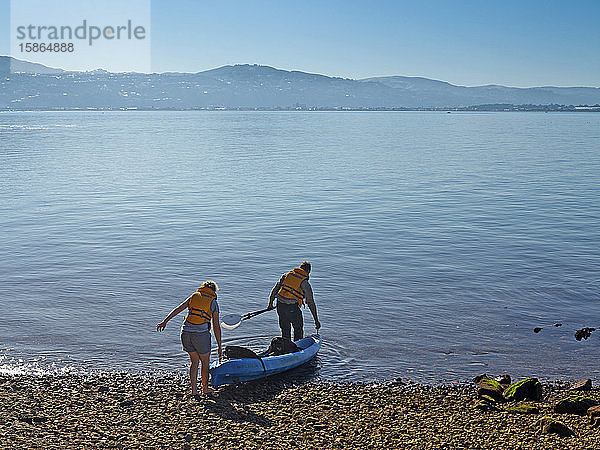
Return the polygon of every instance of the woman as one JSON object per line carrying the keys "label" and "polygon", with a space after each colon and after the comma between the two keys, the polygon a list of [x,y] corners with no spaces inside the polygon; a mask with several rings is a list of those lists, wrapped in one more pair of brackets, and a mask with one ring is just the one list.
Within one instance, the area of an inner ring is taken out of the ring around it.
{"label": "woman", "polygon": [[162,322],[157,325],[157,331],[163,331],[168,321],[187,308],[188,312],[181,330],[181,339],[184,351],[188,352],[191,360],[189,372],[192,396],[198,395],[197,388],[197,379],[199,362],[201,362],[201,374],[202,390],[204,394],[208,394],[209,357],[210,359],[211,341],[210,328],[212,323],[218,346],[218,357],[222,358],[221,331],[219,320],[219,310],[216,291],[218,287],[214,281],[205,281],[201,287],[170,313]]}

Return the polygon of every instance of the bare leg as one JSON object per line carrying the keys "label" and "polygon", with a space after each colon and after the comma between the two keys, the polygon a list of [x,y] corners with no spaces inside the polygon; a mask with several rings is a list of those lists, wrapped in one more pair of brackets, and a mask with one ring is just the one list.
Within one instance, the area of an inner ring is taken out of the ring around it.
{"label": "bare leg", "polygon": [[195,352],[188,352],[191,360],[189,371],[191,388],[191,395],[198,395],[197,386],[197,382],[198,370],[200,359],[200,355]]}
{"label": "bare leg", "polygon": [[208,391],[208,383],[209,369],[209,365],[210,353],[203,354],[198,354],[201,362],[201,379],[203,392],[205,395]]}

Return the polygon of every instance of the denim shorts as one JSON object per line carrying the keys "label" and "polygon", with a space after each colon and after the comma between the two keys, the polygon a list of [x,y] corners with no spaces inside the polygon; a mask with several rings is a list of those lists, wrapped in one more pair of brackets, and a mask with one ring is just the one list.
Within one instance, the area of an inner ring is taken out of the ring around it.
{"label": "denim shorts", "polygon": [[189,353],[195,353],[203,354],[210,353],[211,347],[211,335],[209,331],[203,332],[195,332],[181,331],[181,339],[183,350]]}

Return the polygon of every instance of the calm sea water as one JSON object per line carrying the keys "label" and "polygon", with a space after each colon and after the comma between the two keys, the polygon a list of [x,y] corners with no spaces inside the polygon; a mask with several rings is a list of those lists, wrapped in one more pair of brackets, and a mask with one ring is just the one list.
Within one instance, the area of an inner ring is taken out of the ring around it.
{"label": "calm sea water", "polygon": [[[546,379],[588,377],[599,379],[600,330],[580,343],[572,335],[579,327],[600,327],[600,113],[459,113],[407,112],[394,113],[198,112],[0,112],[0,365],[3,371],[25,373],[108,370],[185,372],[188,359],[179,344],[179,327],[184,314],[170,322],[164,334],[155,333],[155,325],[203,281],[212,278],[220,284],[219,301],[222,313],[245,313],[265,307],[271,287],[282,274],[306,258],[314,264],[311,279],[323,328],[324,345],[308,375],[334,381],[372,381],[399,377],[431,382],[463,381],[479,373],[533,375]],[[279,331],[275,312],[269,312],[223,334],[225,342],[262,350]],[[305,310],[305,332],[315,331],[309,311]]]}

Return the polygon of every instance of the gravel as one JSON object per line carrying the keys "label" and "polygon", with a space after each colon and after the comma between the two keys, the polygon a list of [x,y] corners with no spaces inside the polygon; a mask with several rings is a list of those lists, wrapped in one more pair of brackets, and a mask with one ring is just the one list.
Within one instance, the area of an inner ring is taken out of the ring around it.
{"label": "gravel", "polygon": [[[103,375],[38,377],[0,375],[0,442],[3,448],[185,448],[270,449],[401,448],[496,449],[523,448],[540,449],[597,448],[600,441],[600,428],[591,427],[587,417],[553,413],[554,404],[570,395],[567,383],[544,384],[544,398],[538,402],[524,402],[535,408],[515,408],[515,403],[485,406],[476,397],[477,385],[436,386],[397,382],[387,384],[291,383],[281,379],[269,379],[218,388],[212,397],[193,398],[187,394],[188,387],[186,377],[175,375],[157,377],[116,373]],[[543,433],[539,423],[542,418],[559,421],[575,433],[569,437]],[[600,390],[595,388],[582,395],[600,401]],[[537,408],[538,413],[521,413]]]}

